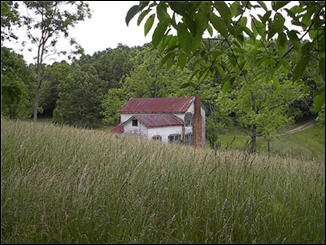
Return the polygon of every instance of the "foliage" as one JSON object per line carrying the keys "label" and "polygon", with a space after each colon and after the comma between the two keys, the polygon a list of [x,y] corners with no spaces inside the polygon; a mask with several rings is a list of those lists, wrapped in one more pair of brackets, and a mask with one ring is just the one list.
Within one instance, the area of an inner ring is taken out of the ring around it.
{"label": "foliage", "polygon": [[[236,1],[232,3],[208,1],[202,2],[156,2],[142,1],[137,5],[131,7],[126,16],[126,23],[139,14],[137,24],[144,20],[146,15],[153,13],[147,20],[144,27],[146,35],[152,26],[152,19],[157,17],[159,23],[154,30],[152,38],[152,45],[165,55],[162,61],[172,64],[176,56],[179,67],[183,67],[192,60],[199,64],[193,74],[199,78],[204,78],[210,74],[214,74],[218,71],[222,77],[222,83],[226,86],[239,76],[248,72],[243,67],[250,62],[245,55],[244,41],[247,36],[254,44],[259,44],[266,48],[264,52],[257,53],[257,58],[265,68],[266,75],[271,77],[281,69],[288,72],[293,71],[293,81],[300,79],[309,61],[313,57],[318,58],[318,78],[314,82],[321,85],[314,99],[314,110],[318,111],[325,102],[325,3],[317,1],[301,2],[290,8],[286,7],[289,2],[271,2],[271,9],[262,1],[258,1],[257,4],[247,1]],[[209,50],[203,41],[203,35],[206,30],[212,38],[215,30],[219,35],[223,43]],[[296,65],[291,68],[286,58],[292,49],[297,50]],[[286,17],[294,25],[301,28],[301,33],[285,25]],[[226,55],[229,59],[233,69],[224,66],[223,59]],[[259,19],[253,16],[254,11],[262,10],[264,14],[258,15]],[[310,38],[305,43],[301,42],[308,33]],[[274,41],[277,47],[269,48]],[[177,35],[170,34],[171,30],[175,30]],[[249,19],[252,26],[246,26]],[[244,13],[251,17],[246,17]],[[292,44],[288,48],[288,43]]]}
{"label": "foliage", "polygon": [[287,112],[290,103],[299,98],[303,97],[303,94],[299,86],[292,81],[283,78],[279,79],[276,75],[274,81],[264,80],[261,78],[257,77],[257,73],[252,72],[250,76],[249,82],[245,80],[240,81],[238,87],[230,92],[230,96],[233,100],[231,105],[241,126],[249,130],[251,139],[251,151],[256,152],[256,139],[257,133],[264,135],[267,141],[269,141],[277,134],[277,130],[292,120],[287,114]]}
{"label": "foliage", "polygon": [[219,132],[217,126],[212,119],[208,118],[206,118],[206,135],[207,139],[209,142],[209,144],[212,149],[216,149],[216,150],[220,148],[221,147],[221,143],[219,140]]}
{"label": "foliage", "polygon": [[102,106],[103,110],[101,113],[104,117],[102,121],[111,125],[116,125],[119,123],[120,119],[120,115],[117,111],[122,108],[123,105],[127,102],[128,98],[125,90],[120,88],[111,88],[105,96],[104,100],[102,102]]}
{"label": "foliage", "polygon": [[67,62],[63,61],[60,63],[57,62],[49,66],[44,67],[43,76],[43,81],[41,85],[40,94],[40,107],[42,107],[44,111],[43,111],[42,115],[52,117],[53,111],[56,106],[56,102],[59,97],[59,87],[60,81],[65,80],[68,75],[72,72],[71,67]]}
{"label": "foliage", "polygon": [[57,101],[57,105],[55,115],[55,120],[59,122],[61,117],[64,123],[71,125],[86,127],[95,127],[99,119],[100,121],[101,102],[104,98],[104,94],[102,88],[104,86],[104,82],[99,78],[94,67],[90,65],[85,65],[81,66],[75,62],[73,62],[70,73],[67,75],[66,79],[60,81],[59,86],[59,97]]}
{"label": "foliage", "polygon": [[319,112],[317,117],[316,120],[319,125],[320,126],[324,128],[325,128],[325,106],[324,104]]}
{"label": "foliage", "polygon": [[[44,61],[45,55],[50,55],[50,52],[56,52],[55,48],[60,34],[63,34],[66,39],[69,35],[68,28],[73,26],[80,21],[84,20],[85,17],[90,17],[90,10],[87,3],[81,1],[77,3],[74,1],[25,1],[24,3],[28,10],[32,10],[34,12],[34,16],[22,16],[23,21],[26,26],[27,35],[33,45],[37,46],[37,54],[36,58],[37,70],[37,82],[35,94],[34,113],[34,121],[37,121],[37,110],[39,106],[39,91],[42,79],[41,77],[42,65]],[[78,49],[73,54],[78,54],[83,51],[73,38],[69,43]],[[66,53],[66,51],[61,51],[62,55]]]}
{"label": "foliage", "polygon": [[5,47],[1,47],[1,111],[1,115],[5,117],[14,118],[25,118],[30,116],[31,114],[32,105],[30,100],[29,91],[31,88],[31,84],[33,80],[31,72],[26,65],[24,61],[22,56],[17,54],[13,51]]}
{"label": "foliage", "polygon": [[121,87],[119,83],[121,78],[129,73],[133,66],[129,59],[135,55],[135,48],[130,48],[126,46],[119,43],[116,49],[108,49],[103,52],[99,52],[99,54],[94,54],[93,59],[88,62],[94,66],[97,71],[99,76],[102,80],[107,82],[106,89],[115,88]]}
{"label": "foliage", "polygon": [[151,47],[145,47],[145,48],[137,52],[134,58],[130,58],[134,69],[130,73],[130,75],[126,76],[124,80],[124,87],[129,91],[131,96],[136,97],[162,97],[179,96],[183,92],[179,91],[183,82],[189,79],[190,75],[190,70],[186,69],[182,71],[175,66],[168,70],[160,65],[160,60],[157,51],[152,49]]}
{"label": "foliage", "polygon": [[19,14],[17,10],[19,5],[18,6],[18,2],[8,1],[1,1],[1,47],[4,41],[5,40],[18,39],[18,37],[14,34],[12,30],[12,26],[19,25],[20,25],[20,18]]}

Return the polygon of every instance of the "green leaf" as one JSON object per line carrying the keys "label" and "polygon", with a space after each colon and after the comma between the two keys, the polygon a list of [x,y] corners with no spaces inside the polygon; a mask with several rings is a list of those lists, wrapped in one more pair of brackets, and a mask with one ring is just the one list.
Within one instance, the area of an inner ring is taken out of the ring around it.
{"label": "green leaf", "polygon": [[188,31],[186,27],[183,23],[180,22],[178,25],[177,33],[180,45],[180,47],[184,52],[189,53],[191,51],[192,47],[192,39],[191,35]]}
{"label": "green leaf", "polygon": [[152,36],[152,43],[154,48],[156,48],[156,47],[160,42],[161,41],[168,26],[170,21],[169,19],[164,19],[164,20],[160,22],[154,31],[154,32]]}
{"label": "green leaf", "polygon": [[227,28],[224,21],[219,17],[212,13],[211,12],[210,19],[210,20],[214,27],[223,37],[228,38],[228,33]]}
{"label": "green leaf", "polygon": [[185,53],[182,51],[181,50],[178,58],[178,65],[182,70],[186,64],[187,60],[187,56],[186,53]]}
{"label": "green leaf", "polygon": [[222,92],[225,93],[231,88],[231,81],[228,79],[224,84],[222,88]]}
{"label": "green leaf", "polygon": [[262,1],[257,1],[260,6],[266,11],[268,11],[268,10],[264,2]]}
{"label": "green leaf", "polygon": [[182,16],[184,16],[186,13],[185,4],[182,2],[174,1],[170,1],[172,2],[168,2],[169,5],[172,10],[178,14]]}
{"label": "green leaf", "polygon": [[278,48],[278,52],[279,56],[282,56],[285,51],[287,47],[287,40],[286,35],[282,32],[283,33],[279,33],[278,36],[277,42]]}
{"label": "green leaf", "polygon": [[140,14],[137,21],[137,25],[139,26],[143,19],[143,18],[152,10],[148,9],[146,10]]}
{"label": "green leaf", "polygon": [[160,42],[160,45],[158,47],[158,52],[161,53],[162,53],[165,48],[168,44],[172,37],[173,36],[169,35],[164,37],[162,42]]}
{"label": "green leaf", "polygon": [[265,37],[265,25],[259,21],[254,17],[252,19],[252,26],[254,25],[255,28],[258,33],[259,34],[263,37]]}
{"label": "green leaf", "polygon": [[240,22],[238,22],[241,27],[246,27],[247,23],[247,17],[243,17],[238,21]]}
{"label": "green leaf", "polygon": [[155,17],[155,14],[152,14],[147,20],[144,26],[144,30],[145,36],[146,36],[152,27]]}
{"label": "green leaf", "polygon": [[292,30],[290,31],[288,31],[287,34],[290,40],[290,41],[294,47],[297,51],[300,51],[300,41],[298,37],[297,36],[298,31]]}
{"label": "green leaf", "polygon": [[213,31],[212,27],[208,24],[207,29],[211,37],[213,36]]}
{"label": "green leaf", "polygon": [[177,46],[178,38],[176,36],[172,36],[170,40],[168,42],[168,49],[172,49]]}
{"label": "green leaf", "polygon": [[314,101],[314,111],[315,113],[319,112],[323,104],[325,104],[325,87],[323,87],[318,91],[319,93],[319,94],[315,96]]}
{"label": "green leaf", "polygon": [[272,4],[272,8],[275,12],[276,11],[281,8],[288,4],[290,1],[273,1]]}
{"label": "green leaf", "polygon": [[227,22],[225,23],[230,23],[231,21],[231,13],[229,8],[225,2],[221,1],[216,1],[215,3],[214,1],[214,6],[220,14],[222,18]]}
{"label": "green leaf", "polygon": [[169,59],[173,60],[176,54],[173,50],[172,52],[168,52],[162,59],[160,63],[161,68]]}
{"label": "green leaf", "polygon": [[281,32],[283,31],[284,24],[285,20],[283,16],[279,13],[276,13],[275,15],[273,24],[276,30],[276,32],[280,33]]}
{"label": "green leaf", "polygon": [[255,36],[253,32],[252,33],[248,27],[244,27],[243,29],[251,38],[255,40]]}
{"label": "green leaf", "polygon": [[239,7],[240,9],[240,3],[239,1],[235,1],[231,4],[230,9],[230,10],[232,17],[235,17],[239,15],[240,14],[237,10]]}
{"label": "green leaf", "polygon": [[140,1],[139,7],[141,7],[139,9],[140,11],[144,9],[149,3],[149,1]]}
{"label": "green leaf", "polygon": [[321,76],[325,83],[325,59],[320,59],[319,64],[319,69]]}
{"label": "green leaf", "polygon": [[310,55],[302,55],[300,60],[299,61],[296,65],[294,69],[293,76],[293,81],[295,81],[301,77],[310,59]]}
{"label": "green leaf", "polygon": [[129,23],[132,18],[138,13],[140,7],[139,5],[135,5],[131,7],[127,13],[125,20],[127,25],[127,27]]}
{"label": "green leaf", "polygon": [[157,6],[156,11],[157,9],[157,16],[160,21],[166,18],[168,14],[167,13],[167,7],[165,3],[166,2],[161,1]]}

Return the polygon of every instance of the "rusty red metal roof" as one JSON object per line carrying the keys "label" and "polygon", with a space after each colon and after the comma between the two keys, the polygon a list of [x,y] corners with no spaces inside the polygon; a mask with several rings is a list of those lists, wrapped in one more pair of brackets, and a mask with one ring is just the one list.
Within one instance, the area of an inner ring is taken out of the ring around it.
{"label": "rusty red metal roof", "polygon": [[123,131],[123,126],[120,124],[110,130],[111,133],[122,133]]}
{"label": "rusty red metal roof", "polygon": [[130,118],[132,119],[134,118],[138,120],[143,123],[146,127],[156,127],[175,126],[181,126],[184,124],[183,123],[181,119],[179,119],[173,115],[169,114],[153,114],[149,115],[136,115]]}
{"label": "rusty red metal roof", "polygon": [[132,98],[118,111],[121,113],[185,113],[193,101],[195,97],[191,97],[184,97],[162,98]]}

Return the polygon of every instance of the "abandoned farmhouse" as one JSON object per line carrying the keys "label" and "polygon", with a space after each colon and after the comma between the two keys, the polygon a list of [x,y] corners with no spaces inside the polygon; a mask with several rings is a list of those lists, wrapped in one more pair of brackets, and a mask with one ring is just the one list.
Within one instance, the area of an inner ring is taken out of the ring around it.
{"label": "abandoned farmhouse", "polygon": [[205,143],[206,139],[205,134],[205,111],[202,105],[199,94],[195,96],[187,97],[155,98],[131,98],[119,111],[121,116],[119,125],[110,130],[113,133],[122,133],[128,135],[133,135],[150,139],[157,140],[168,143],[178,142],[182,142],[187,145],[191,145],[199,147],[205,147]]}

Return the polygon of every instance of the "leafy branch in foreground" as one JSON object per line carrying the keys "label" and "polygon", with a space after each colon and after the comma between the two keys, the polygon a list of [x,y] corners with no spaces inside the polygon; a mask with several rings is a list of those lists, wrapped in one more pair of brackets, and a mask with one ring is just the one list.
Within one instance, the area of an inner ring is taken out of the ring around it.
{"label": "leafy branch in foreground", "polygon": [[[130,20],[138,15],[138,25],[149,15],[145,23],[145,35],[149,32],[153,25],[155,17],[159,20],[152,36],[152,43],[164,56],[161,63],[167,63],[169,68],[177,58],[177,63],[182,69],[187,63],[192,62],[196,63],[194,74],[199,80],[217,72],[221,74],[223,84],[232,82],[237,77],[242,74],[244,65],[250,62],[245,55],[244,41],[248,38],[257,44],[259,43],[268,50],[259,54],[267,77],[271,77],[281,69],[293,74],[292,81],[298,81],[307,67],[310,59],[318,57],[318,77],[315,82],[320,88],[314,99],[314,108],[316,113],[325,102],[325,2],[312,1],[306,2],[301,2],[288,8],[289,1],[282,2],[276,1],[271,3],[271,9],[262,1],[253,2],[247,1],[237,1],[230,3],[214,1],[196,2],[154,2],[140,1],[138,5],[131,6],[126,17],[126,23],[129,24]],[[212,38],[215,30],[223,40],[222,45],[208,49],[203,37],[204,32],[208,32]],[[290,66],[287,56],[294,48],[297,52],[295,67]],[[226,69],[221,58],[223,53],[231,59],[232,71]],[[290,19],[293,26],[301,28],[301,32],[285,25],[285,19]],[[253,16],[252,11],[261,10],[264,14],[258,14],[258,18]],[[268,49],[275,42],[277,47]],[[303,42],[308,33],[310,39]],[[238,61],[240,55],[244,58],[242,62]],[[172,30],[176,31],[176,35],[170,34]],[[243,13],[248,13],[250,18],[246,17]],[[249,19],[252,26],[247,25]],[[292,47],[287,47],[289,42]]]}

